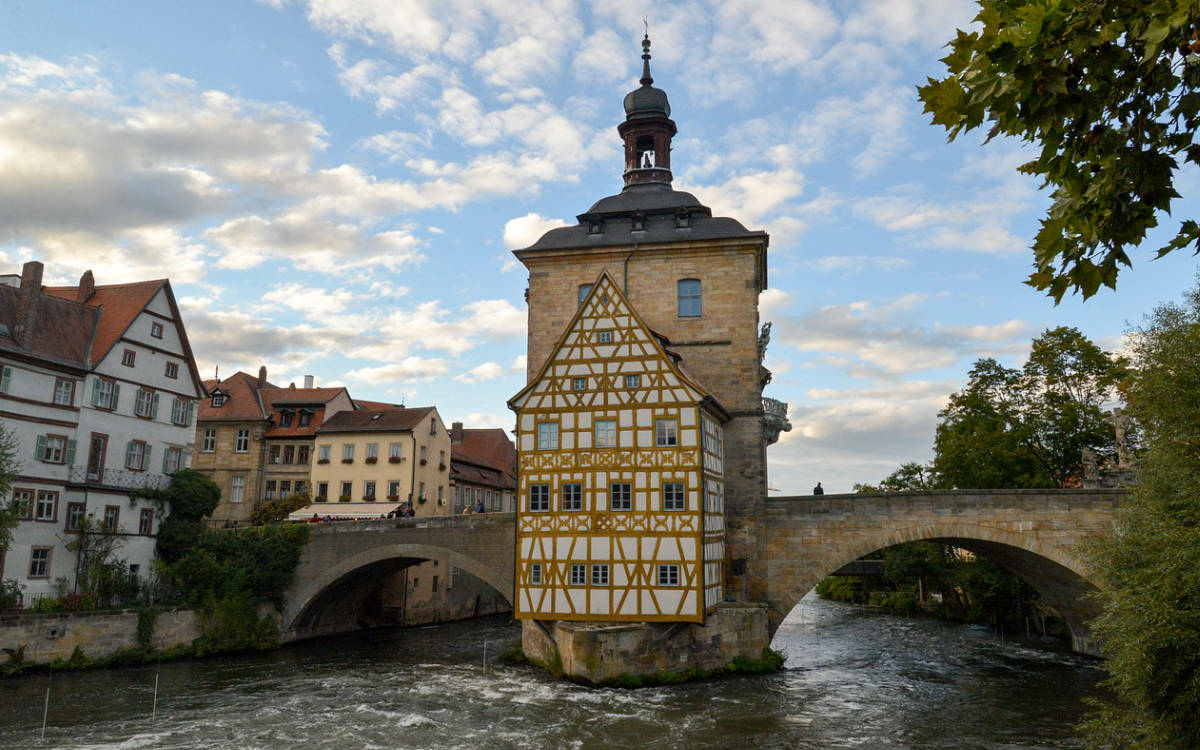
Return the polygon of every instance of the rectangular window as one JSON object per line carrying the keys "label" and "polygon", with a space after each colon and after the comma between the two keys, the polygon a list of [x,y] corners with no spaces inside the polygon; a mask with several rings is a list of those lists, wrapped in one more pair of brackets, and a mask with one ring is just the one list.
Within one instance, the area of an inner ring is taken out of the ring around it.
{"label": "rectangular window", "polygon": [[279,427],[290,427],[293,419],[293,412],[289,411],[280,411]]}
{"label": "rectangular window", "polygon": [[75,441],[70,441],[64,436],[46,435],[38,437],[36,445],[36,454],[39,461],[46,463],[62,464],[67,462],[67,452],[74,452],[68,450],[69,444]]}
{"label": "rectangular window", "polygon": [[431,418],[430,425],[430,430],[429,434],[432,436],[437,434],[437,424],[435,418]]}
{"label": "rectangular window", "polygon": [[188,426],[191,424],[192,410],[195,408],[193,402],[175,397],[172,404],[171,423],[180,426]]}
{"label": "rectangular window", "polygon": [[402,444],[397,442],[389,443],[389,459],[396,459],[392,462],[398,462],[402,457]]}
{"label": "rectangular window", "polygon": [[153,509],[141,509],[139,519],[138,533],[144,536],[148,536],[152,534],[154,513]]}
{"label": "rectangular window", "polygon": [[174,362],[165,362],[165,370],[164,374],[166,378],[173,379],[177,379],[178,375],[178,364]]}
{"label": "rectangular window", "polygon": [[331,445],[320,445],[318,452],[319,462],[323,462],[326,463],[330,461],[331,455]]}
{"label": "rectangular window", "polygon": [[369,480],[364,482],[364,492],[363,499],[367,501],[374,501],[376,498],[376,482]]}
{"label": "rectangular window", "polygon": [[432,577],[431,590],[433,592],[437,592],[439,585],[439,576],[435,575]]}
{"label": "rectangular window", "polygon": [[640,374],[626,374],[624,380],[626,390],[627,389],[635,389],[640,387]]}
{"label": "rectangular window", "polygon": [[297,447],[297,453],[296,464],[308,466],[310,460],[310,446],[306,445],[301,445]]}
{"label": "rectangular window", "polygon": [[440,506],[442,504],[445,498],[445,487],[439,484],[437,498]]}
{"label": "rectangular window", "polygon": [[38,521],[53,522],[57,520],[58,492],[39,490],[37,493],[34,520]]}
{"label": "rectangular window", "polygon": [[250,430],[246,429],[237,430],[234,448],[234,453],[247,453],[249,450]]}
{"label": "rectangular window", "polygon": [[158,322],[152,322],[151,329],[151,337],[160,339],[163,338],[163,325]]}
{"label": "rectangular window", "polygon": [[587,389],[587,377],[575,377],[572,381],[572,386],[573,390],[578,391],[583,391]]}
{"label": "rectangular window", "polygon": [[591,567],[591,586],[609,586],[609,565],[605,564],[593,564]]}
{"label": "rectangular window", "polygon": [[116,532],[119,528],[120,506],[108,505],[105,507],[103,519],[103,527],[105,531]]}
{"label": "rectangular window", "polygon": [[53,400],[55,404],[66,406],[72,406],[74,397],[75,381],[70,379],[56,378]]}
{"label": "rectangular window", "polygon": [[339,498],[342,501],[348,501],[351,499],[352,487],[352,481],[343,481],[341,484],[341,492]]}
{"label": "rectangular window", "polygon": [[136,395],[134,412],[136,416],[144,418],[153,418],[158,397],[154,392],[144,389],[139,389]]}
{"label": "rectangular window", "polygon": [[244,498],[246,477],[243,475],[234,475],[231,479],[230,503],[239,503],[243,502]]}
{"label": "rectangular window", "polygon": [[202,452],[210,453],[215,451],[216,439],[217,432],[215,428],[206,428],[203,433],[202,448]]}
{"label": "rectangular window", "polygon": [[283,445],[282,459],[282,463],[290,465],[296,463],[295,456],[295,445]]}
{"label": "rectangular window", "polygon": [[530,566],[530,583],[533,585],[539,585],[543,583],[543,571],[541,563],[532,563]]}
{"label": "rectangular window", "polygon": [[298,426],[303,428],[310,425],[312,416],[312,412],[305,410],[300,410],[298,418]]}
{"label": "rectangular window", "polygon": [[632,485],[629,483],[615,483],[610,486],[610,510],[619,511],[627,511],[632,509]]}
{"label": "rectangular window", "polygon": [[546,484],[536,484],[529,487],[529,510],[532,512],[548,512],[550,509],[550,485]]}
{"label": "rectangular window", "polygon": [[164,474],[172,475],[180,471],[182,467],[182,449],[174,447],[169,447],[164,450],[163,469]]}
{"label": "rectangular window", "polygon": [[537,424],[537,450],[556,450],[558,447],[558,424],[555,422],[543,422]]}
{"label": "rectangular window", "polygon": [[562,485],[562,492],[561,511],[581,511],[583,508],[582,493],[582,484],[576,483],[567,483]]}
{"label": "rectangular window", "polygon": [[264,486],[264,493],[265,499],[269,500],[274,499],[276,492],[276,480],[266,480]]}
{"label": "rectangular window", "polygon": [[12,503],[17,517],[21,519],[32,520],[33,510],[34,490],[14,489],[12,495]]}
{"label": "rectangular window", "polygon": [[31,550],[29,573],[29,578],[49,578],[50,570],[50,559],[52,548],[48,547],[33,547]]}
{"label": "rectangular window", "polygon": [[399,499],[400,481],[398,480],[388,480],[388,499],[394,501]]}
{"label": "rectangular window", "polygon": [[678,446],[678,435],[677,420],[673,419],[657,419],[655,422],[655,444],[660,447],[671,446]]}
{"label": "rectangular window", "polygon": [[679,586],[679,566],[676,564],[658,565],[658,586]]}
{"label": "rectangular window", "polygon": [[700,317],[702,312],[701,297],[701,282],[696,279],[686,279],[678,281],[678,317]]}
{"label": "rectangular window", "polygon": [[281,461],[281,446],[277,445],[271,445],[268,450],[268,462],[271,464],[279,464]]}
{"label": "rectangular window", "polygon": [[117,410],[119,399],[119,385],[111,381],[97,378],[93,383],[92,405],[97,408],[108,410]]}
{"label": "rectangular window", "polygon": [[598,342],[603,344],[612,343],[612,331],[610,330],[598,331]]}
{"label": "rectangular window", "polygon": [[585,586],[587,581],[586,576],[586,565],[582,564],[572,564],[570,567],[570,585],[575,586]]}
{"label": "rectangular window", "polygon": [[212,394],[211,399],[211,407],[216,408],[222,407],[225,401],[225,394],[218,392]]}
{"label": "rectangular window", "polygon": [[315,500],[319,502],[325,502],[328,497],[328,482],[318,482],[316,486],[316,496]]}
{"label": "rectangular window", "polygon": [[143,441],[133,440],[128,443],[125,464],[127,469],[138,471],[144,471],[149,459],[150,447]]}
{"label": "rectangular window", "polygon": [[135,367],[136,352],[132,350],[127,349],[123,351],[122,358],[122,365],[129,367]]}
{"label": "rectangular window", "polygon": [[374,443],[370,443],[366,445],[366,459],[369,461],[374,461],[378,459],[378,444]]}
{"label": "rectangular window", "polygon": [[355,446],[352,444],[343,444],[343,457],[342,459],[343,463],[348,463],[353,462],[355,450]]}
{"label": "rectangular window", "polygon": [[578,288],[578,305],[582,305],[587,296],[590,292],[593,285],[591,284],[581,284]]}
{"label": "rectangular window", "polygon": [[67,504],[65,526],[65,531],[75,531],[80,528],[85,512],[85,503],[74,502]]}
{"label": "rectangular window", "polygon": [[8,393],[10,389],[12,373],[12,368],[6,365],[1,367],[0,368],[0,392]]}
{"label": "rectangular window", "polygon": [[615,448],[617,445],[617,432],[615,420],[596,420],[594,424],[594,446],[597,448]]}
{"label": "rectangular window", "polygon": [[295,495],[303,496],[307,496],[307,486],[305,480],[296,480],[294,484],[293,491]]}
{"label": "rectangular window", "polygon": [[665,511],[681,511],[686,510],[686,488],[684,483],[674,482],[668,482],[662,484],[662,509]]}
{"label": "rectangular window", "polygon": [[290,494],[291,488],[291,484],[290,480],[280,480],[278,486],[279,497],[286,497]]}

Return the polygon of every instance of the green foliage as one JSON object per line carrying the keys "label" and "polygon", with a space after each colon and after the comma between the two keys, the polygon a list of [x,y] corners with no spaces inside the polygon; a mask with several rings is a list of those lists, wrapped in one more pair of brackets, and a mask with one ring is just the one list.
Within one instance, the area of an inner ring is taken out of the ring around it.
{"label": "green foliage", "polygon": [[25,651],[28,644],[23,644],[15,649],[2,649],[7,657],[6,661],[0,665],[0,675],[7,676],[18,674],[27,668],[25,661]]}
{"label": "green foliage", "polygon": [[220,652],[269,649],[279,645],[280,635],[276,620],[268,615],[259,615],[258,602],[248,591],[234,591],[215,602],[208,613],[203,625],[203,636],[194,644],[197,656]]}
{"label": "green foliage", "polygon": [[175,474],[166,490],[145,490],[139,495],[155,501],[164,516],[157,535],[156,553],[159,560],[169,564],[184,556],[193,546],[206,529],[204,518],[212,514],[220,501],[220,490],[214,482],[202,473],[191,469],[184,469]]}
{"label": "green foliage", "polygon": [[1115,434],[1101,406],[1115,396],[1118,384],[1127,373],[1126,362],[1101,350],[1076,328],[1060,327],[1046,331],[1032,342],[1030,357],[1021,370],[1004,367],[992,359],[979,359],[971,370],[966,388],[950,397],[948,405],[941,412],[935,440],[934,483],[940,487],[966,489],[1011,489],[1068,486],[1082,475],[1082,449],[1088,448],[1103,456],[1115,452]]}
{"label": "green foliage", "polygon": [[852,490],[856,493],[868,493],[933,490],[938,488],[938,478],[932,465],[924,465],[914,462],[906,462],[876,485],[871,485],[855,483]]}
{"label": "green foliage", "polygon": [[68,601],[69,593],[61,596],[66,611],[85,608],[117,608],[131,605],[139,598],[140,590],[136,576],[130,574],[127,564],[114,556],[125,540],[115,532],[107,529],[101,522],[89,517],[80,518],[77,532],[71,535],[65,546],[76,555],[76,595],[83,597],[87,604],[81,607]]}
{"label": "green foliage", "polygon": [[863,597],[858,593],[862,590],[861,579],[845,576],[831,576],[822,580],[816,587],[815,591],[821,598],[834,601],[851,602]]}
{"label": "green foliage", "polygon": [[268,523],[285,521],[291,512],[301,509],[310,503],[310,499],[307,495],[293,494],[286,497],[276,498],[261,504],[252,511],[250,518],[251,524],[260,525]]}
{"label": "green foliage", "polygon": [[[8,428],[0,423],[0,497],[11,497],[11,486],[18,469],[16,438]],[[19,508],[13,499],[6,502],[0,502],[0,554],[7,550],[12,538],[12,532],[26,514],[24,508]]]}
{"label": "green foliage", "polygon": [[26,586],[13,579],[8,579],[0,582],[0,611],[18,608],[22,603],[23,591]]}
{"label": "green foliage", "polygon": [[[917,88],[933,123],[947,128],[951,140],[988,122],[987,139],[1006,134],[1041,147],[1038,157],[1020,167],[1020,171],[1042,177],[1054,200],[1033,243],[1035,270],[1026,282],[1058,301],[1068,289],[1090,298],[1102,284],[1114,289],[1120,266],[1131,264],[1125,248],[1139,244],[1179,196],[1174,187],[1175,172],[1185,163],[1200,164],[1200,145],[1193,139],[1200,120],[1200,42],[1195,31],[1200,23],[1200,1],[1172,0],[1070,2],[1063,0],[981,0],[976,30],[958,33],[944,59],[947,75]],[[1184,219],[1173,237],[1157,251],[1159,256],[1187,246],[1200,251],[1200,223]]]}
{"label": "green foliage", "polygon": [[138,609],[138,619],[136,633],[136,638],[139,646],[146,649],[151,648],[155,621],[161,609],[157,607],[143,607]]}
{"label": "green foliage", "polygon": [[1097,706],[1087,728],[1094,747],[1175,750],[1200,747],[1200,460],[1200,312],[1200,283],[1181,304],[1161,305],[1130,338],[1136,369],[1127,392],[1131,411],[1143,430],[1144,448],[1139,456],[1138,482],[1116,516],[1116,534],[1096,541],[1088,550],[1092,565],[1105,579],[1101,591],[1104,613],[1092,623],[1105,655],[1111,698]]}

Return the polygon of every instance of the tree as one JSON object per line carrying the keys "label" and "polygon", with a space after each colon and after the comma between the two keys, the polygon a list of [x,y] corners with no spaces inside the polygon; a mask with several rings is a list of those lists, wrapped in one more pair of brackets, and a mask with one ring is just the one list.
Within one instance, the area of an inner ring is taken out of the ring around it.
{"label": "tree", "polygon": [[153,500],[165,514],[157,535],[156,554],[162,562],[171,563],[183,556],[196,544],[206,527],[203,519],[214,511],[220,501],[220,490],[214,482],[202,473],[191,469],[186,469],[176,472],[166,490],[142,490],[141,496]]}
{"label": "tree", "polygon": [[1097,706],[1088,726],[1090,740],[1095,747],[1176,750],[1200,747],[1200,489],[1200,401],[1200,282],[1182,304],[1159,307],[1130,339],[1135,367],[1128,386],[1129,407],[1143,430],[1144,447],[1138,456],[1138,480],[1116,517],[1117,534],[1096,541],[1089,551],[1092,566],[1102,577],[1101,595],[1104,609],[1092,626],[1105,654],[1111,699]]}
{"label": "tree", "polygon": [[17,444],[14,436],[9,429],[0,424],[0,498],[10,498],[6,501],[0,501],[0,557],[7,550],[12,540],[12,533],[26,513],[26,509],[18,506],[15,500],[11,498],[11,484],[19,468],[17,460]]}
{"label": "tree", "polygon": [[1046,331],[1032,342],[1030,357],[1020,370],[1005,367],[992,359],[979,359],[971,370],[965,390],[951,395],[947,407],[939,413],[933,468],[941,487],[984,489],[1066,487],[1082,474],[1082,450],[1087,447],[1103,455],[1114,453],[1114,432],[1102,407],[1116,396],[1118,384],[1126,372],[1125,362],[1106,353],[1075,328],[1061,327]]}
{"label": "tree", "polygon": [[[1026,282],[1058,301],[1068,289],[1090,298],[1102,284],[1114,289],[1120,267],[1131,265],[1126,249],[1141,243],[1179,196],[1173,182],[1182,162],[1200,166],[1200,145],[1193,139],[1200,117],[1200,0],[1092,0],[980,0],[979,30],[958,32],[943,60],[949,74],[917,88],[932,121],[947,128],[951,140],[988,122],[987,140],[1004,134],[1041,147],[1037,158],[1021,166],[1019,171],[1040,176],[1052,189],[1052,204],[1033,243],[1035,270]],[[1200,224],[1186,218],[1157,256],[1188,247],[1200,252]]]}

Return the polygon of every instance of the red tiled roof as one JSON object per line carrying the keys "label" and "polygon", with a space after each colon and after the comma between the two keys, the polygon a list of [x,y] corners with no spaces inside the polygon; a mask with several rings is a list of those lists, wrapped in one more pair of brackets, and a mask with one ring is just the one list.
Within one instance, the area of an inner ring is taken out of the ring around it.
{"label": "red tiled roof", "polygon": [[[167,283],[166,279],[110,285],[96,286],[94,293],[80,304],[102,309],[92,348],[90,365],[97,365],[108,353],[160,289]],[[46,295],[73,302],[78,294],[78,287],[45,287],[43,291]]]}
{"label": "red tiled roof", "polygon": [[403,432],[410,431],[432,412],[434,407],[418,407],[414,408],[394,408],[378,410],[359,410],[341,411],[328,418],[318,432],[322,433],[339,432],[390,431]]}
{"label": "red tiled roof", "polygon": [[507,486],[515,487],[516,471],[516,447],[502,428],[489,429],[463,429],[462,434],[462,441],[451,445],[451,462],[452,470],[456,463],[468,464],[478,467],[486,467],[503,474]]}
{"label": "red tiled roof", "polygon": [[205,398],[201,403],[197,417],[197,421],[252,421],[265,420],[268,416],[259,397],[259,389],[257,377],[239,371],[219,382],[213,380],[205,381],[206,392],[210,394],[217,389],[228,395],[221,407],[212,407],[212,398]]}
{"label": "red tiled roof", "polygon": [[100,312],[86,305],[67,300],[41,295],[37,303],[37,311],[33,321],[29,348],[22,346],[12,335],[16,322],[18,302],[20,298],[20,288],[0,285],[0,323],[8,328],[0,333],[0,350],[33,354],[56,362],[90,370],[87,354]]}
{"label": "red tiled roof", "polygon": [[406,408],[401,404],[397,404],[356,399],[354,401],[357,408],[361,410],[380,410],[396,408]]}
{"label": "red tiled roof", "polygon": [[346,392],[346,388],[342,387],[310,388],[284,388],[273,386],[268,386],[261,391],[263,403],[268,407],[281,404],[298,405],[306,404],[317,405],[324,405],[341,393]]}

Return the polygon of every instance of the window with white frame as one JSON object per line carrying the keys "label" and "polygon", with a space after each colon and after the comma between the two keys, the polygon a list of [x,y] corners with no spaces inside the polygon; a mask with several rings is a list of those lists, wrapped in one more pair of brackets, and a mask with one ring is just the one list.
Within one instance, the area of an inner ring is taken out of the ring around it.
{"label": "window with white frame", "polygon": [[388,499],[393,500],[399,500],[400,484],[400,480],[388,480]]}
{"label": "window with white frame", "polygon": [[12,506],[17,517],[21,519],[32,519],[34,495],[34,490],[18,489],[14,489],[12,493]]}
{"label": "window with white frame", "polygon": [[629,483],[614,483],[610,485],[610,510],[619,511],[626,511],[632,509],[632,485]]}
{"label": "window with white frame", "polygon": [[120,507],[115,505],[106,505],[103,517],[103,526],[104,530],[112,532],[117,531],[119,527]]}
{"label": "window with white frame", "polygon": [[177,447],[169,447],[164,451],[163,472],[166,474],[175,474],[182,468],[182,449]]}
{"label": "window with white frame", "polygon": [[553,450],[557,449],[559,445],[558,436],[558,422],[542,422],[537,424],[537,450]]}
{"label": "window with white frame", "polygon": [[215,451],[216,441],[216,436],[217,432],[215,428],[206,428],[203,433],[202,446],[202,452],[210,453]]}
{"label": "window with white frame", "polygon": [[591,586],[609,586],[609,565],[605,564],[593,564],[591,567]]}
{"label": "window with white frame", "polygon": [[151,329],[151,336],[154,338],[163,338],[163,325],[158,322],[152,322]]}
{"label": "window with white frame", "polygon": [[676,564],[664,564],[658,566],[658,571],[657,582],[659,586],[679,586],[679,566]]}
{"label": "window with white frame", "polygon": [[347,463],[352,462],[354,458],[355,448],[355,444],[343,444],[343,455],[342,459],[343,463]]}
{"label": "window with white frame", "polygon": [[117,410],[119,399],[119,384],[109,380],[97,378],[93,383],[92,398],[92,405],[97,408],[109,410]]}
{"label": "window with white frame", "polygon": [[155,416],[158,394],[146,389],[139,389],[136,393],[134,415],[144,418],[152,418]]}
{"label": "window with white frame", "polygon": [[640,387],[640,374],[627,374],[624,378],[625,389],[635,389]]}
{"label": "window with white frame", "polygon": [[121,363],[125,366],[130,367],[135,367],[136,351],[127,349],[123,351]]}
{"label": "window with white frame", "polygon": [[58,493],[53,491],[39,490],[37,493],[34,515],[34,520],[39,521],[52,522],[57,521]]}
{"label": "window with white frame", "polygon": [[143,441],[137,440],[131,440],[127,446],[126,458],[125,465],[127,469],[138,471],[144,471],[148,463],[151,450],[150,446]]}
{"label": "window with white frame", "polygon": [[164,373],[165,377],[171,379],[178,379],[178,364],[174,362],[166,362]]}
{"label": "window with white frame", "polygon": [[247,453],[249,449],[250,433],[249,429],[239,429],[236,434],[235,440],[234,451],[236,453]]}
{"label": "window with white frame", "polygon": [[69,406],[73,405],[75,386],[75,381],[71,379],[61,378],[57,378],[55,382],[55,387],[53,395],[53,402],[58,405]]}
{"label": "window with white frame", "polygon": [[562,494],[561,511],[580,511],[583,509],[582,490],[582,484],[578,483],[564,483],[561,490]]}
{"label": "window with white frame", "polygon": [[586,574],[586,564],[572,564],[570,567],[570,586],[585,586],[587,581]]}
{"label": "window with white frame", "polygon": [[572,389],[576,391],[583,391],[587,390],[587,377],[576,377],[572,379]]}
{"label": "window with white frame", "polygon": [[374,501],[376,497],[376,482],[372,480],[368,480],[364,482],[364,490],[363,499],[369,501]]}
{"label": "window with white frame", "polygon": [[219,393],[214,393],[211,397],[211,406],[215,408],[222,407],[226,399],[225,394],[217,392]]}
{"label": "window with white frame", "polygon": [[180,426],[190,426],[191,420],[194,408],[194,403],[188,400],[177,397],[173,399],[171,420],[173,424]]}
{"label": "window with white frame", "polygon": [[529,510],[532,512],[548,512],[550,509],[550,485],[546,484],[534,484],[529,486]]}
{"label": "window with white frame", "polygon": [[139,518],[138,533],[144,536],[148,536],[152,534],[153,526],[154,510],[149,508],[145,508],[140,510]]}
{"label": "window with white frame", "polygon": [[66,511],[65,531],[74,531],[79,530],[84,516],[86,507],[84,503],[68,503]]}
{"label": "window with white frame", "polygon": [[700,317],[702,313],[701,294],[701,282],[696,279],[683,279],[678,282],[678,317]]}
{"label": "window with white frame", "polygon": [[598,332],[598,342],[603,344],[612,343],[612,330],[604,330]]}
{"label": "window with white frame", "polygon": [[31,550],[29,573],[28,578],[48,578],[50,569],[50,557],[52,548],[48,547],[33,547]]}
{"label": "window with white frame", "polygon": [[44,463],[60,464],[73,462],[74,441],[64,436],[52,435],[38,436],[35,450],[38,460]]}
{"label": "window with white frame", "polygon": [[276,480],[266,480],[264,484],[264,498],[268,500],[274,499],[276,495]]}
{"label": "window with white frame", "polygon": [[402,443],[396,442],[389,443],[389,459],[399,459],[403,457],[402,448]]}
{"label": "window with white frame", "polygon": [[660,447],[673,446],[678,446],[678,424],[676,419],[655,419],[655,444]]}
{"label": "window with white frame", "polygon": [[10,389],[12,374],[12,367],[5,365],[0,368],[0,392],[8,393]]}
{"label": "window with white frame", "polygon": [[375,459],[376,461],[378,458],[378,449],[379,447],[377,443],[370,443],[366,445],[366,458],[369,460]]}
{"label": "window with white frame", "polygon": [[532,563],[530,566],[530,583],[533,585],[541,585],[543,582],[543,569],[541,563]]}
{"label": "window with white frame", "polygon": [[324,445],[320,445],[318,451],[318,462],[329,463],[331,456],[331,445],[326,444]]}
{"label": "window with white frame", "polygon": [[686,487],[684,483],[678,482],[664,482],[661,489],[662,495],[662,507],[664,511],[681,511],[686,510]]}
{"label": "window with white frame", "polygon": [[338,500],[343,500],[347,501],[351,499],[352,487],[352,481],[343,481],[341,484],[341,492]]}
{"label": "window with white frame", "polygon": [[594,446],[597,448],[613,448],[617,447],[617,429],[615,420],[596,420],[594,423]]}
{"label": "window with white frame", "polygon": [[231,480],[230,503],[239,503],[243,502],[244,498],[246,478],[244,475],[233,475]]}
{"label": "window with white frame", "polygon": [[318,482],[316,485],[316,494],[315,501],[319,502],[323,502],[327,501],[328,495],[328,482]]}

